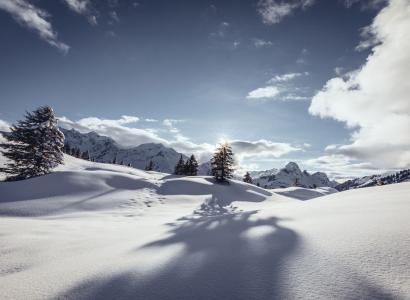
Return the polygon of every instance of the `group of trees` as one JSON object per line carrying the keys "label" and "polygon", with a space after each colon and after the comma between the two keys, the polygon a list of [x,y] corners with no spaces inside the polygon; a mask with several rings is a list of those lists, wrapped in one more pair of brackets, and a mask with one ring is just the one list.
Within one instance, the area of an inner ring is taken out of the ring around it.
{"label": "group of trees", "polygon": [[66,142],[63,148],[63,152],[74,157],[79,158],[86,160],[91,160],[90,157],[89,152],[87,151],[82,152],[78,147],[72,147],[67,143]]}
{"label": "group of trees", "polygon": [[[27,112],[24,120],[18,121],[15,125],[11,126],[11,132],[6,135],[7,143],[0,144],[3,149],[2,154],[11,161],[5,165],[0,171],[11,174],[7,180],[18,180],[46,174],[50,172],[52,168],[63,163],[63,152],[79,158],[90,160],[90,156],[88,151],[82,152],[78,147],[71,147],[68,143],[64,144],[64,135],[58,128],[57,123],[57,119],[52,108],[48,106],[42,106],[32,112]],[[212,174],[218,182],[223,182],[232,177],[234,170],[234,162],[232,148],[228,143],[222,143],[217,148],[211,160]],[[175,174],[180,175],[197,175],[198,171],[198,162],[193,154],[185,162],[182,154],[175,168]],[[154,163],[151,160],[145,169],[149,171],[155,169]],[[252,179],[247,172],[243,181],[251,183]],[[117,163],[115,158],[113,163]]]}
{"label": "group of trees", "polygon": [[181,175],[196,176],[198,172],[198,163],[194,155],[192,154],[185,162],[182,153],[175,167],[174,172],[175,175]]}

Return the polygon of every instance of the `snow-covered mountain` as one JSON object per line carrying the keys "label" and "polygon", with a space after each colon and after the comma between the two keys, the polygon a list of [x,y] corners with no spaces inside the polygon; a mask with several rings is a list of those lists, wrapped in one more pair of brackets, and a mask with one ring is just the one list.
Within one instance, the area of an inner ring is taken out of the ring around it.
{"label": "snow-covered mountain", "polygon": [[[81,133],[73,129],[69,130],[62,128],[61,129],[65,136],[65,143],[69,145],[72,148],[79,148],[81,152],[89,151],[90,160],[91,159],[98,162],[113,163],[114,159],[117,164],[131,165],[133,168],[144,169],[151,160],[154,165],[154,170],[166,173],[172,173],[177,162],[181,154],[176,151],[161,144],[150,143],[144,144],[131,148],[123,148],[116,143],[112,138],[100,135],[94,132],[85,133]],[[184,155],[183,155],[184,159],[188,158]]]}
{"label": "snow-covered mountain", "polygon": [[408,170],[404,170],[397,172],[390,172],[382,174],[367,176],[362,177],[349,180],[343,183],[336,186],[335,188],[340,191],[359,188],[374,186],[379,185],[383,185],[410,181],[410,169],[406,169]]}
{"label": "snow-covered mountain", "polygon": [[253,179],[254,184],[258,185],[262,187],[271,189],[280,188],[284,188],[292,186],[297,186],[306,188],[327,187],[335,187],[338,183],[334,181],[330,181],[326,174],[322,172],[318,172],[311,174],[306,171],[301,171],[298,165],[294,162],[289,162],[285,167],[279,170],[278,169],[274,169],[262,171],[253,171],[249,173]]}

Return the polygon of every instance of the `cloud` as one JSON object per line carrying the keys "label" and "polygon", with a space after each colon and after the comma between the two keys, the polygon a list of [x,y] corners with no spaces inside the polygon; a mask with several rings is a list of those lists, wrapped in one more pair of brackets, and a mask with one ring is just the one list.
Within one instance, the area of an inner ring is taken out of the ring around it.
{"label": "cloud", "polygon": [[146,122],[154,123],[159,121],[158,120],[150,118],[147,118],[143,120]]}
{"label": "cloud", "polygon": [[279,157],[294,151],[300,151],[303,149],[286,143],[277,143],[267,140],[262,139],[255,141],[245,141],[235,140],[231,142],[232,149],[236,156],[242,157],[251,156],[266,156],[266,155],[275,157]]}
{"label": "cloud", "polygon": [[280,92],[278,88],[274,86],[266,86],[268,87],[258,88],[248,93],[247,98],[248,99],[262,99],[275,98]]}
{"label": "cloud", "polygon": [[0,9],[4,10],[10,14],[20,24],[32,30],[37,33],[40,37],[42,39],[52,46],[58,49],[64,53],[68,52],[70,47],[66,44],[58,40],[57,33],[53,29],[51,23],[47,19],[49,18],[49,14],[45,11],[29,3],[25,0],[0,0]]}
{"label": "cloud", "polygon": [[5,132],[9,132],[10,130],[10,125],[9,123],[5,121],[0,119],[0,131]]}
{"label": "cloud", "polygon": [[302,162],[303,165],[312,170],[324,172],[331,178],[342,182],[348,179],[376,174],[386,171],[387,170],[381,170],[372,165],[371,163],[358,161],[342,154],[331,154],[329,155],[325,155],[315,158],[306,160]]}
{"label": "cloud", "polygon": [[109,14],[109,16],[111,19],[112,20],[111,23],[112,25],[112,21],[119,23],[117,22],[120,22],[119,16],[118,16],[117,12],[113,11],[110,11]]}
{"label": "cloud", "polygon": [[253,43],[256,48],[270,47],[274,44],[270,41],[268,41],[261,39],[259,39],[255,38],[254,40],[253,38]]}
{"label": "cloud", "polygon": [[260,99],[265,100],[280,100],[285,101],[292,100],[306,100],[311,98],[304,95],[299,94],[303,89],[295,87],[291,82],[298,77],[305,76],[309,75],[309,72],[303,72],[301,73],[288,73],[274,76],[274,77],[267,81],[268,86],[263,87],[255,89],[248,93],[247,99],[256,100]]}
{"label": "cloud", "polygon": [[369,28],[375,40],[380,42],[372,48],[371,53],[362,67],[341,77],[332,78],[325,85],[313,98],[308,111],[312,114],[324,118],[331,118],[345,123],[354,130],[351,137],[351,143],[344,145],[330,145],[327,149],[327,153],[335,155],[343,155],[350,158],[364,160],[379,168],[410,168],[410,103],[409,99],[410,91],[410,51],[410,39],[406,38],[410,35],[410,3],[406,0],[392,0],[387,7],[383,8],[375,18]]}
{"label": "cloud", "polygon": [[86,16],[88,20],[91,25],[97,25],[97,18],[95,14],[96,12],[93,8],[92,4],[90,0],[63,0],[63,1],[70,9],[78,14]]}
{"label": "cloud", "polygon": [[224,21],[225,22],[221,22],[218,26],[218,29],[214,32],[210,33],[211,37],[218,38],[223,38],[227,35],[228,31],[229,27],[230,29],[230,24],[228,22]]}
{"label": "cloud", "polygon": [[269,80],[268,83],[273,83],[289,81],[301,76],[305,76],[309,75],[309,72],[304,72],[302,73],[290,73],[279,75],[274,76],[274,77]]}
{"label": "cloud", "polygon": [[287,1],[271,0],[260,0],[258,3],[258,12],[261,16],[264,23],[269,25],[274,24],[280,23],[283,19],[285,17],[292,14],[296,9],[304,9],[314,4],[314,0],[291,0]]}

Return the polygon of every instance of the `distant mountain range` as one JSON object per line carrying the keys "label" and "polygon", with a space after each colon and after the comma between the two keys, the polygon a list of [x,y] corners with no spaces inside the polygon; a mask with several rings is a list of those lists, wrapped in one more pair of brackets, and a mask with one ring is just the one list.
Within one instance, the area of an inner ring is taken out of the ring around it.
{"label": "distant mountain range", "polygon": [[249,172],[253,180],[253,183],[262,187],[270,189],[280,188],[284,188],[292,186],[298,186],[306,188],[327,187],[334,187],[339,184],[334,181],[329,180],[326,174],[322,172],[318,172],[311,174],[306,171],[301,171],[298,165],[294,162],[289,162],[284,168],[280,169],[273,169],[262,171],[255,171]]}
{"label": "distant mountain range", "polygon": [[396,172],[390,172],[383,174],[374,175],[357,178],[350,180],[336,186],[335,188],[340,191],[348,190],[352,189],[368,187],[379,185],[383,185],[403,182],[410,181],[410,169],[400,171]]}
{"label": "distant mountain range", "polygon": [[[162,144],[149,143],[130,148],[121,148],[111,137],[102,136],[94,132],[85,133],[81,133],[73,129],[69,130],[62,128],[59,129],[65,134],[65,143],[67,144],[72,148],[78,148],[82,152],[88,151],[90,159],[99,162],[111,163],[115,160],[119,164],[130,165],[135,168],[143,169],[152,161],[154,166],[154,170],[166,173],[173,173],[176,164],[181,154],[171,148],[163,146]],[[184,155],[183,155],[184,159],[188,158]]]}
{"label": "distant mountain range", "polygon": [[[69,130],[60,127],[65,136],[65,142],[72,148],[77,148],[82,152],[88,151],[90,159],[98,162],[111,163],[115,162],[118,164],[130,165],[138,169],[143,169],[152,161],[154,165],[154,170],[166,173],[172,173],[181,154],[187,160],[187,156],[161,144],[149,143],[130,148],[124,148],[119,145],[111,138],[106,136],[102,136],[94,132],[85,133],[81,133],[73,129]],[[410,170],[405,170],[395,173],[390,172],[385,174],[368,176],[349,180],[341,184],[330,180],[326,174],[322,172],[318,172],[311,174],[306,171],[301,171],[298,165],[294,162],[289,162],[284,168],[250,172],[254,184],[264,188],[272,189],[277,188],[283,188],[291,186],[298,186],[307,188],[324,187],[333,187],[340,191],[377,185],[395,183],[406,181],[410,181]],[[199,165],[198,175],[211,175],[211,165],[209,161]],[[0,133],[7,135],[4,131]]]}

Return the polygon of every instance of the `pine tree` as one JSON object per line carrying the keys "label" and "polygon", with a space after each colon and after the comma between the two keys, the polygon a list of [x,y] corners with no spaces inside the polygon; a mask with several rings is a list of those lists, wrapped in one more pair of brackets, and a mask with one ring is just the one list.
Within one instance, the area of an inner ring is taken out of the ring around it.
{"label": "pine tree", "polygon": [[196,176],[198,172],[198,163],[194,155],[190,155],[192,156],[187,160],[186,171],[185,169],[185,174],[191,176]]}
{"label": "pine tree", "polygon": [[81,154],[81,158],[85,160],[89,160],[89,153],[90,152],[86,151]]}
{"label": "pine tree", "polygon": [[243,182],[249,183],[252,184],[253,182],[252,178],[249,173],[250,172],[246,172],[246,173],[243,178]]}
{"label": "pine tree", "polygon": [[233,157],[233,153],[231,147],[228,143],[224,143],[219,145],[215,152],[213,157],[211,160],[212,169],[212,173],[216,180],[220,182],[223,182],[232,177],[234,171],[233,166],[234,162]]}
{"label": "pine tree", "polygon": [[177,175],[181,175],[185,174],[185,164],[182,154],[181,154],[179,159],[176,165],[175,164],[174,174]]}
{"label": "pine tree", "polygon": [[79,148],[76,148],[75,151],[75,155],[73,155],[77,158],[81,158],[81,152]]}
{"label": "pine tree", "polygon": [[71,155],[71,148],[69,144],[67,142],[64,146],[63,151],[65,153]]}
{"label": "pine tree", "polygon": [[149,163],[146,167],[145,170],[148,171],[153,171],[154,169],[154,165],[152,160],[151,159]]}
{"label": "pine tree", "polygon": [[63,163],[64,134],[57,128],[57,120],[51,107],[45,106],[39,108],[32,112],[27,112],[24,120],[18,121],[16,125],[11,126],[11,133],[5,136],[8,142],[0,144],[4,151],[2,151],[3,155],[11,161],[4,168],[0,168],[1,171],[12,175],[7,180],[20,180],[49,173],[51,169]]}
{"label": "pine tree", "polygon": [[112,164],[116,164],[117,163],[116,158],[115,156],[112,162]]}

